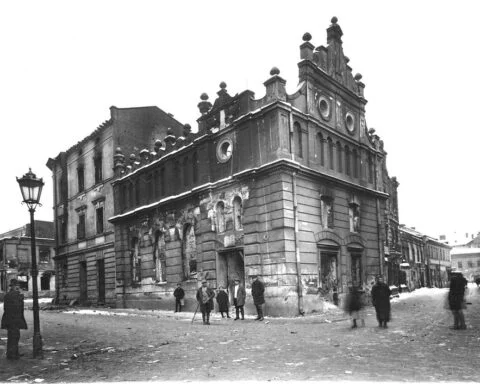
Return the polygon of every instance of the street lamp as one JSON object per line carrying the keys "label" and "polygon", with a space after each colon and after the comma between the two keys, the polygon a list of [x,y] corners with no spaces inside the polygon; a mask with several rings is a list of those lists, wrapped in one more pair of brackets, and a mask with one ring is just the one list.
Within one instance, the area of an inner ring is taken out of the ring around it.
{"label": "street lamp", "polygon": [[28,173],[26,173],[20,180],[17,176],[17,181],[19,184],[23,199],[23,203],[27,204],[30,214],[31,250],[31,273],[33,281],[33,309],[34,323],[33,346],[33,357],[43,358],[42,343],[42,339],[40,334],[39,317],[38,292],[37,278],[38,274],[36,258],[35,230],[34,225],[34,213],[37,205],[41,205],[40,200],[42,189],[44,185],[42,178],[37,178],[30,168]]}

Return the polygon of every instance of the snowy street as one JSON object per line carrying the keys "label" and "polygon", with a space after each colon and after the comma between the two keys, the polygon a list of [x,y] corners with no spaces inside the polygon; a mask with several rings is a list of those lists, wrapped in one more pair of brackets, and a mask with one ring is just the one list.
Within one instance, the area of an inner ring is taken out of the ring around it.
{"label": "snowy street", "polygon": [[308,315],[302,318],[266,318],[266,322],[258,322],[249,317],[245,320],[222,319],[220,314],[213,314],[210,326],[203,326],[199,313],[191,325],[192,313],[173,314],[173,312],[108,309],[69,308],[63,311],[45,310],[40,311],[41,332],[44,346],[44,360],[31,359],[32,343],[32,310],[25,311],[29,330],[21,332],[20,352],[25,354],[18,362],[5,360],[6,330],[0,334],[0,382],[19,382],[80,382],[154,380],[283,380],[432,381],[480,381],[477,360],[480,356],[480,290],[471,283],[466,296],[467,306],[465,313],[468,330],[453,330],[449,328],[453,323],[451,312],[444,308],[447,289],[423,288],[410,293],[403,293],[392,301],[392,319],[388,329],[378,329],[373,308],[368,306],[365,314],[366,326],[350,330],[350,319],[340,309],[333,308],[325,314]]}

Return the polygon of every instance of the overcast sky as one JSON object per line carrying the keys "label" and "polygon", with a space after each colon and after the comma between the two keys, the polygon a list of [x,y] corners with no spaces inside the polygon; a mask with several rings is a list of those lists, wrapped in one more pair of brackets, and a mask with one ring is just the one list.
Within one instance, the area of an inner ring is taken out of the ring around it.
{"label": "overcast sky", "polygon": [[476,1],[267,1],[263,0],[221,1],[4,1],[0,3],[0,116],[2,168],[0,233],[29,223],[27,207],[20,204],[21,196],[15,177],[26,173],[29,167],[46,182],[42,199],[43,206],[37,209],[36,219],[53,220],[52,174],[46,166],[47,160],[77,143],[110,117],[109,107],[115,104],[118,108],[155,105],[196,129],[200,94],[207,91],[212,102],[223,80],[231,96],[250,88],[257,98],[263,98],[270,69],[276,65],[287,82],[287,91],[292,94],[298,83],[299,46],[304,32],[311,32],[314,46],[326,45],[326,30],[335,15],[343,31],[343,47],[354,73],[362,73],[365,87],[367,125],[384,139],[389,175],[398,177],[400,222],[435,237],[443,233],[480,231],[479,178],[478,174],[479,140],[480,81],[478,73],[480,25]]}

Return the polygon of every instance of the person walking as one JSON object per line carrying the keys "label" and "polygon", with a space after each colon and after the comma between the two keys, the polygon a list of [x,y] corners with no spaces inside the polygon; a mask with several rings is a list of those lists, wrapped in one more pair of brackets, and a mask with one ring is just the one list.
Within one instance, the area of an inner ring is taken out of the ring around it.
{"label": "person walking", "polygon": [[226,317],[230,319],[229,310],[229,300],[228,295],[223,286],[220,286],[216,297],[217,302],[219,307],[219,311],[221,314],[222,318],[224,318],[224,312],[226,313]]}
{"label": "person walking", "polygon": [[209,318],[210,320],[210,313],[213,308],[213,298],[215,297],[215,293],[207,284],[207,280],[202,280],[202,285],[197,291],[196,298],[199,304],[200,309],[202,314],[203,324],[206,325],[210,325]]}
{"label": "person walking", "polygon": [[255,276],[252,285],[251,292],[253,299],[257,312],[257,318],[254,320],[264,321],[262,305],[265,303],[264,294],[265,289],[264,287],[264,283],[261,281],[259,276]]}
{"label": "person walking", "polygon": [[372,288],[371,292],[372,302],[375,308],[376,312],[377,319],[380,327],[387,328],[387,322],[390,321],[390,313],[391,309],[390,302],[390,298],[391,292],[387,284],[385,284],[382,276],[377,276],[375,285]]}
{"label": "person walking", "polygon": [[177,283],[177,287],[174,292],[175,302],[175,311],[173,312],[181,312],[182,307],[184,303],[185,292],[181,286],[181,282]]}
{"label": "person walking", "polygon": [[346,297],[345,310],[351,317],[352,321],[352,328],[358,328],[357,320],[361,322],[364,327],[364,320],[362,310],[364,306],[362,295],[362,291],[356,286],[352,286],[354,287],[350,287],[350,290]]}
{"label": "person walking", "polygon": [[454,325],[451,329],[460,330],[466,329],[465,318],[462,310],[466,308],[464,299],[465,289],[467,285],[467,281],[464,277],[462,273],[458,271],[451,272],[450,284],[450,288],[448,296],[448,301],[450,309],[454,317]]}
{"label": "person walking", "polygon": [[24,296],[19,291],[18,283],[16,279],[12,279],[10,282],[10,291],[4,295],[4,313],[1,320],[1,329],[7,329],[7,348],[6,355],[7,359],[16,360],[20,357],[18,345],[20,337],[20,329],[27,329],[27,325],[24,316]]}
{"label": "person walking", "polygon": [[245,289],[241,283],[239,279],[235,279],[234,284],[234,291],[233,293],[236,316],[234,320],[239,320],[239,312],[241,315],[241,320],[244,320],[244,306],[246,298],[246,293]]}

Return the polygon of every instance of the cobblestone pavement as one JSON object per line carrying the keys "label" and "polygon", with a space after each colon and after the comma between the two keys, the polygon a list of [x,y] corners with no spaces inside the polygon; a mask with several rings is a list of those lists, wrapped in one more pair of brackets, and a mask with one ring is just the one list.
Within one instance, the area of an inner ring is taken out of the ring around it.
{"label": "cobblestone pavement", "polygon": [[[24,356],[18,361],[11,362],[5,359],[6,331],[0,332],[0,382],[81,382],[175,380],[181,381],[224,380],[246,380],[269,381],[277,380],[370,381],[480,381],[479,359],[480,355],[480,291],[475,285],[469,285],[466,314],[467,330],[451,330],[452,316],[444,307],[447,290],[423,288],[412,293],[403,294],[392,302],[392,321],[387,329],[378,329],[373,308],[366,308],[366,326],[350,330],[350,320],[341,310],[334,309],[326,313],[290,319],[284,318],[268,318],[263,322],[254,321],[252,317],[245,320],[221,319],[220,314],[214,314],[210,326],[203,326],[200,315],[191,323],[192,313],[175,314],[171,312],[112,309],[97,309],[95,314],[83,314],[80,308],[69,308],[65,310],[44,310],[40,311],[41,331],[44,347],[44,359],[32,359],[32,311],[25,311],[30,330],[22,331],[20,349]],[[81,312],[67,313],[74,310]]]}

